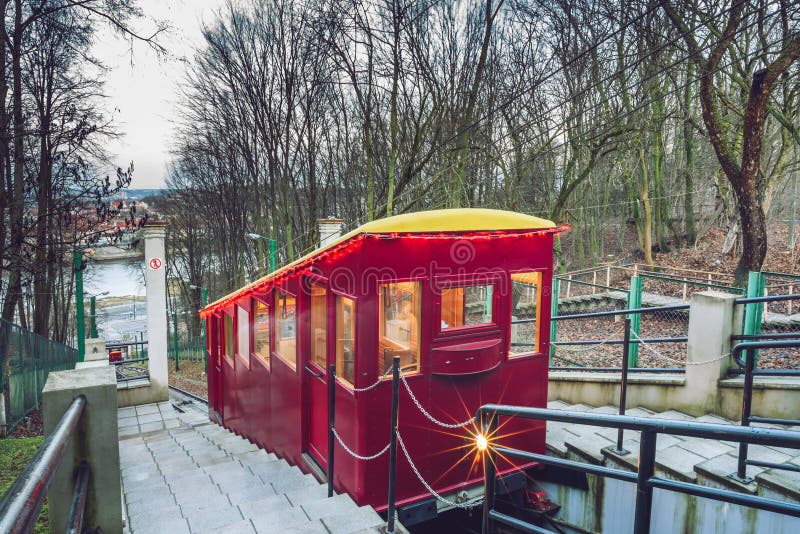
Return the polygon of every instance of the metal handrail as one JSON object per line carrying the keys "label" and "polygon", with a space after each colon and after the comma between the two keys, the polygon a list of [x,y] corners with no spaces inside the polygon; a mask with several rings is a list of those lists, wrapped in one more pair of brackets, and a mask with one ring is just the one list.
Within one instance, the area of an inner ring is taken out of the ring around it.
{"label": "metal handrail", "polygon": [[74,399],[54,429],[47,437],[32,459],[20,474],[0,502],[0,532],[28,532],[32,529],[51,483],[64,455],[68,441],[77,427],[86,405],[86,399],[83,394]]}
{"label": "metal handrail", "polygon": [[[737,364],[743,367],[745,371],[743,393],[741,423],[742,427],[749,427],[751,422],[756,422],[778,424],[800,424],[800,421],[787,419],[752,417],[752,392],[755,375],[779,374],[774,371],[765,370],[759,371],[755,369],[755,351],[759,349],[784,348],[800,348],[800,339],[785,341],[753,341],[738,343],[731,351],[732,357]],[[736,476],[743,481],[749,481],[746,472],[747,465],[756,465],[787,470],[793,470],[771,462],[758,462],[747,459],[748,453],[748,445],[740,442]],[[744,361],[740,358],[743,351],[746,355]]]}
{"label": "metal handrail", "polygon": [[143,345],[148,344],[148,340],[142,340],[138,341],[132,341],[112,342],[106,343],[106,348],[116,348],[130,346]]}
{"label": "metal handrail", "polygon": [[614,310],[597,312],[593,312],[582,314],[560,315],[550,318],[554,321],[597,317],[633,314],[653,313],[666,311],[687,310],[689,309],[689,304],[681,304],[679,305],[674,305],[655,307],[645,307],[630,309]]}
{"label": "metal handrail", "polygon": [[755,297],[739,298],[734,300],[734,304],[740,304],[757,303],[800,299],[800,294],[790,294],[788,295],[779,295],[769,296]]}
{"label": "metal handrail", "polygon": [[586,473],[623,480],[637,485],[633,534],[649,534],[652,509],[653,489],[657,488],[793,516],[800,517],[800,504],[793,503],[685,482],[670,480],[655,476],[656,443],[658,434],[665,434],[800,449],[800,432],[729,425],[555,410],[550,409],[487,404],[478,409],[477,417],[484,435],[492,437],[499,427],[498,418],[503,416],[641,431],[640,453],[637,474],[624,470],[553,457],[492,444],[483,452],[484,482],[483,534],[491,533],[494,521],[532,532],[550,533],[551,531],[501,513],[494,509],[497,456],[515,457]]}
{"label": "metal handrail", "polygon": [[67,534],[82,534],[85,515],[91,469],[87,462],[82,461],[77,472],[75,489],[72,500],[70,510],[66,531]]}

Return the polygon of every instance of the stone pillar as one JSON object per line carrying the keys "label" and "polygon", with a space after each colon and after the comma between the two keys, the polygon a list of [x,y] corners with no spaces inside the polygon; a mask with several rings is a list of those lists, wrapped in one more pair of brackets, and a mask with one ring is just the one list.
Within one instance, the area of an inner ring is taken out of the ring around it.
{"label": "stone pillar", "polygon": [[143,230],[143,237],[145,242],[146,300],[149,368],[150,392],[148,402],[168,401],[168,324],[167,320],[165,240],[166,222],[154,221],[147,224]]}
{"label": "stone pillar", "polygon": [[75,482],[75,472],[83,459],[91,466],[91,473],[84,526],[91,528],[99,527],[99,532],[122,532],[122,511],[120,481],[120,469],[117,427],[117,388],[114,368],[103,366],[50,373],[42,394],[44,431],[46,435],[50,434],[74,399],[82,394],[87,398],[85,409],[73,436],[67,443],[63,459],[55,474],[48,495],[50,532],[65,533]]}
{"label": "stone pillar", "polygon": [[106,349],[106,343],[104,338],[87,338],[85,341],[85,356],[84,361],[89,361],[108,360],[108,355]]}
{"label": "stone pillar", "polygon": [[342,226],[345,221],[331,217],[327,219],[318,219],[318,226],[320,237],[320,247],[324,247],[338,239],[341,235]]}
{"label": "stone pillar", "polygon": [[686,374],[686,391],[682,398],[683,404],[676,409],[695,415],[702,415],[709,412],[718,413],[720,401],[719,380],[725,377],[730,363],[731,336],[734,328],[734,302],[736,295],[714,291],[693,293],[690,304]]}

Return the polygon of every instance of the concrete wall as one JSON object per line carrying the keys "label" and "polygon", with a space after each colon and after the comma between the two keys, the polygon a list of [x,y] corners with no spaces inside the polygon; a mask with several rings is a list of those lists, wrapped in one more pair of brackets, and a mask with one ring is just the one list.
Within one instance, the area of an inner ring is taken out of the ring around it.
{"label": "concrete wall", "polygon": [[[663,490],[657,488],[653,493],[651,532],[662,534],[721,534],[765,532],[780,533],[800,532],[800,518],[755,509]],[[552,500],[563,506],[554,518],[565,533],[623,533],[632,531],[635,506],[636,488],[634,484],[617,480],[587,475],[588,489],[584,490],[549,482],[540,483]]]}
{"label": "concrete wall", "polygon": [[[735,366],[730,357],[731,344],[729,336],[739,332],[738,325],[742,324],[741,317],[733,304],[736,297],[729,294],[710,291],[693,294],[690,307],[686,373],[673,375],[636,373],[629,375],[627,407],[643,407],[658,412],[674,409],[697,417],[711,412],[736,421],[740,418],[743,378],[726,379],[727,368]],[[561,400],[572,404],[582,403],[594,406],[618,405],[621,374],[617,373],[550,372],[548,400]],[[800,383],[795,379],[759,377],[755,380],[752,414],[767,417],[797,418],[800,405]]]}
{"label": "concrete wall", "polygon": [[72,401],[81,394],[86,397],[86,406],[75,434],[67,444],[62,462],[56,473],[48,494],[50,531],[54,533],[64,533],[74,487],[74,476],[81,461],[85,460],[91,465],[91,473],[84,526],[92,528],[99,527],[101,532],[111,533],[122,532],[122,522],[119,456],[117,430],[116,376],[113,368],[108,365],[57,372],[51,372],[43,391],[43,414],[45,435],[53,430]]}

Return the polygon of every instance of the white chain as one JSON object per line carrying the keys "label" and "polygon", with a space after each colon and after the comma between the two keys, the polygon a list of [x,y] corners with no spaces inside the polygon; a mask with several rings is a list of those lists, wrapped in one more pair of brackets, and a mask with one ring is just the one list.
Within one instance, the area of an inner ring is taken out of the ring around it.
{"label": "white chain", "polygon": [[726,358],[732,354],[730,352],[714,358],[702,361],[693,362],[681,360],[678,360],[664,355],[644,341],[637,333],[631,331],[632,336],[637,339],[644,348],[657,357],[674,363],[688,365],[702,365],[719,361]]}
{"label": "white chain", "polygon": [[390,447],[390,443],[385,446],[382,450],[375,454],[370,456],[363,456],[358,454],[353,451],[347,446],[339,435],[334,427],[333,433],[337,440],[344,450],[352,456],[359,460],[366,461],[373,460],[379,457],[388,451]]}
{"label": "white chain", "polygon": [[370,385],[363,388],[352,388],[354,392],[366,392],[371,390],[375,388],[381,384],[383,379],[392,371],[391,366],[382,376],[378,378],[376,382]]}
{"label": "white chain", "polygon": [[483,501],[483,497],[478,497],[469,502],[463,503],[457,503],[446,498],[441,495],[432,488],[422,476],[412,460],[399,432],[397,434],[397,440],[412,470],[418,479],[429,493],[442,502],[450,506],[465,509],[470,509],[480,505]]}
{"label": "white chain", "polygon": [[420,403],[413,393],[404,375],[400,370],[400,378],[401,378],[405,388],[414,403],[424,416],[434,423],[445,428],[454,429],[461,428],[473,423],[475,419],[474,417],[460,423],[450,424],[440,421],[433,417]]}
{"label": "white chain", "polygon": [[554,345],[557,350],[561,350],[570,353],[574,353],[578,354],[593,351],[610,343],[615,340],[607,339],[600,342],[601,343],[591,344],[587,345],[586,348],[569,348],[576,346],[564,345],[560,344],[557,342],[550,344]]}

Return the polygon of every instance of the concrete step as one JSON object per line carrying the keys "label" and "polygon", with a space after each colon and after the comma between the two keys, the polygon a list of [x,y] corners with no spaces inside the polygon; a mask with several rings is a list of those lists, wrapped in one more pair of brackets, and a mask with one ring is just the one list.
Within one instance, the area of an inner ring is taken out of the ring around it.
{"label": "concrete step", "polygon": [[[743,482],[731,476],[736,472],[738,453],[738,443],[694,438],[687,438],[662,434],[658,436],[656,451],[656,474],[675,480],[701,483],[709,486],[762,495],[800,503],[800,473],[774,469],[767,469],[748,465],[747,474],[754,479]],[[583,425],[574,425],[558,422],[549,422],[547,426],[547,451],[554,456],[571,458],[596,464],[613,466],[634,472],[638,469],[640,437],[638,432],[624,431],[623,446],[630,454],[622,455],[615,452],[617,430]],[[738,425],[738,421],[731,421],[712,414],[695,417],[673,410],[658,413],[642,408],[631,408],[626,410],[626,415],[682,421],[695,421],[708,423]],[[776,447],[750,446],[748,458],[754,460],[800,465],[800,451]],[[550,401],[547,407],[571,411],[614,414],[619,412],[615,406],[592,407],[582,404],[570,404],[559,401]],[[787,427],[776,425],[759,425],[775,428],[792,429]]]}
{"label": "concrete step", "polygon": [[[253,444],[248,440],[214,424],[200,424],[195,422],[173,429],[121,437],[120,446],[121,473],[127,518],[125,531],[134,534],[154,532],[187,533],[273,533],[338,534],[377,533],[384,522],[372,507],[360,507],[347,495],[327,496],[327,486],[321,484],[311,475]],[[146,417],[148,408],[142,408],[142,415]]]}

